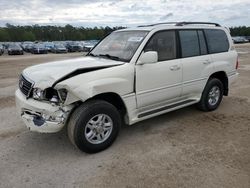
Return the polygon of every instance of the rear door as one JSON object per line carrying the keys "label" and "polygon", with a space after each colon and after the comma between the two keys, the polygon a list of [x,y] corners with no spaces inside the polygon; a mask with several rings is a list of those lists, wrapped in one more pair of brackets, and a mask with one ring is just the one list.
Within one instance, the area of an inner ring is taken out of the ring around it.
{"label": "rear door", "polygon": [[237,54],[235,50],[229,50],[230,46],[230,44],[226,32],[221,29],[206,29],[204,30],[207,41],[208,46],[208,50],[214,63],[215,63],[215,67],[216,71],[226,71],[228,74],[235,73],[235,63],[237,58]]}
{"label": "rear door", "polygon": [[213,65],[210,54],[209,56],[203,30],[190,29],[188,30],[179,30],[179,34],[181,53],[181,61],[183,68],[183,87],[182,96],[188,98],[195,98],[199,96],[202,92],[207,80],[207,78],[213,71]]}

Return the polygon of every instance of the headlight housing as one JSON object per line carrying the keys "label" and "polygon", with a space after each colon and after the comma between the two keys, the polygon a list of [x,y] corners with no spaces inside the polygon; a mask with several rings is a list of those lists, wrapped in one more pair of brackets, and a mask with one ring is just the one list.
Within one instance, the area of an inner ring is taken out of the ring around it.
{"label": "headlight housing", "polygon": [[58,92],[60,100],[63,102],[65,101],[67,97],[67,93],[68,93],[66,89],[59,89]]}
{"label": "headlight housing", "polygon": [[44,95],[44,91],[42,89],[38,88],[34,88],[33,91],[33,98],[37,100],[44,100],[45,99]]}
{"label": "headlight housing", "polygon": [[43,90],[39,88],[33,88],[33,96],[32,94],[33,99],[38,100],[42,100],[49,101],[55,103],[57,103],[62,102],[62,103],[66,100],[67,96],[67,91],[66,89],[62,89],[56,90],[52,88],[48,88],[44,90]]}

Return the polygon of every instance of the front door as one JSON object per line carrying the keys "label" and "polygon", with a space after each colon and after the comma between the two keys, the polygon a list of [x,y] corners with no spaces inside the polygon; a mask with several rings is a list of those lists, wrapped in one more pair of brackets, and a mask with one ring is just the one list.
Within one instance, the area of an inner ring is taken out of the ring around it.
{"label": "front door", "polygon": [[158,63],[140,65],[136,65],[136,86],[137,108],[156,107],[173,101],[179,98],[181,94],[182,88],[182,67],[180,59],[176,59],[177,55],[176,40],[176,32],[173,30],[169,31],[164,31],[158,32],[153,35],[145,47],[143,53],[149,51],[154,51],[158,52]]}

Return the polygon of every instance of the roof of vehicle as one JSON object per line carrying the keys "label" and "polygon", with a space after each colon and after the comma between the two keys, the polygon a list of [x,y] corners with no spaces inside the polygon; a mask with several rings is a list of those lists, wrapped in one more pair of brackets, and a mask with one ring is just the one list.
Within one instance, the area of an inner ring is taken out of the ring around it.
{"label": "roof of vehicle", "polygon": [[218,23],[204,22],[166,22],[162,23],[158,23],[146,25],[142,25],[137,27],[132,28],[128,28],[120,30],[117,31],[132,31],[130,30],[150,31],[154,29],[163,29],[167,28],[171,29],[180,28],[223,28]]}

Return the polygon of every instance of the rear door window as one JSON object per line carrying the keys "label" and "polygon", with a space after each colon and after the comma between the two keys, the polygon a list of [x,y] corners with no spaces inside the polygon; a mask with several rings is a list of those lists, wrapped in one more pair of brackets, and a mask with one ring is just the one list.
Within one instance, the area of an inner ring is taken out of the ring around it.
{"label": "rear door window", "polygon": [[198,35],[196,30],[180,30],[179,32],[181,47],[182,56],[183,58],[188,57],[196,56],[200,55],[199,42]]}
{"label": "rear door window", "polygon": [[225,52],[229,50],[229,44],[228,39],[226,34],[223,30],[215,29],[205,29],[204,31],[206,36],[208,47],[209,53],[218,53]]}

